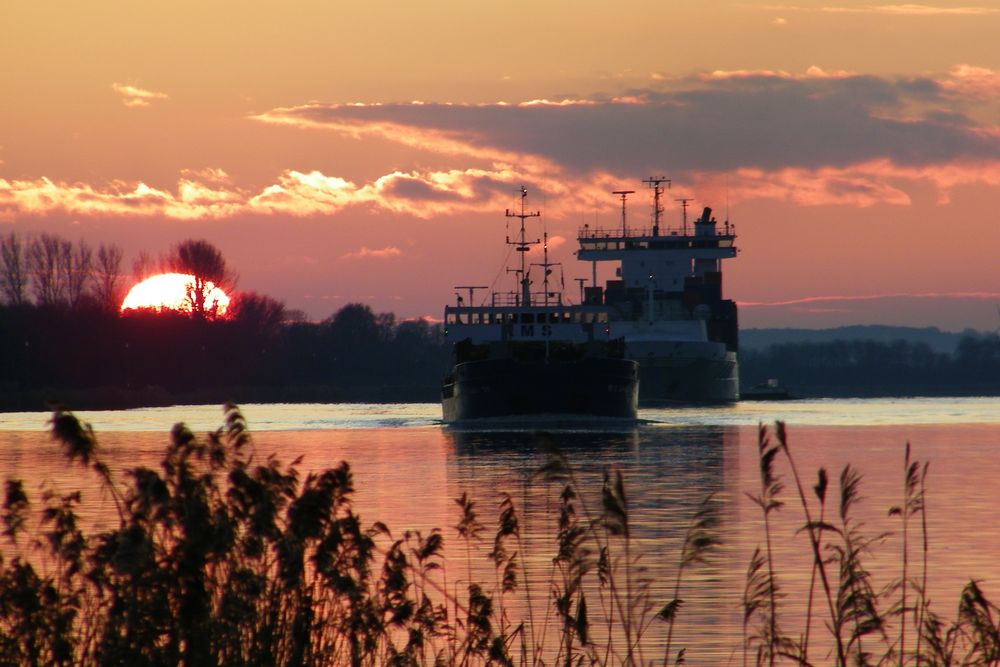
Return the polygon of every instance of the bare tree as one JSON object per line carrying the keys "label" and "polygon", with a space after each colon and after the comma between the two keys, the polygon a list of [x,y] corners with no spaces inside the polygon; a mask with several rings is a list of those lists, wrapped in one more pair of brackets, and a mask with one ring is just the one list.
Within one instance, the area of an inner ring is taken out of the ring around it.
{"label": "bare tree", "polygon": [[132,275],[135,283],[141,282],[155,273],[157,270],[156,264],[150,254],[146,251],[141,251],[132,264]]}
{"label": "bare tree", "polygon": [[93,261],[93,253],[89,245],[81,239],[74,250],[69,242],[64,242],[64,247],[68,247],[69,251],[67,259],[62,267],[65,274],[66,297],[70,305],[75,307],[80,304],[87,290],[88,285],[92,279]]}
{"label": "bare tree", "polygon": [[207,302],[207,297],[210,290],[209,283],[225,291],[231,289],[235,284],[237,277],[227,266],[221,251],[205,240],[187,240],[176,244],[167,259],[167,266],[178,273],[191,274],[195,279],[188,294],[193,314],[201,316],[213,316],[217,314],[218,304]]}
{"label": "bare tree", "polygon": [[67,287],[65,280],[69,270],[64,267],[72,263],[72,244],[54,235],[43,234],[29,242],[27,249],[27,262],[32,279],[32,285],[37,305],[50,305],[67,302]]}
{"label": "bare tree", "polygon": [[94,296],[100,307],[110,312],[117,311],[121,304],[123,296],[122,291],[122,277],[121,267],[123,255],[122,249],[114,244],[102,244],[98,247],[96,267],[94,275]]}
{"label": "bare tree", "polygon": [[12,231],[8,236],[0,237],[0,290],[7,304],[17,306],[23,305],[27,301],[28,272],[26,258],[22,240]]}

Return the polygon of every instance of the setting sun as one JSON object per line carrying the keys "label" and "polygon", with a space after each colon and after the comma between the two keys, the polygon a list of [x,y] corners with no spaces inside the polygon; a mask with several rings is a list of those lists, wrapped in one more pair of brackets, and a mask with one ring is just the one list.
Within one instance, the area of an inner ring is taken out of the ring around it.
{"label": "setting sun", "polygon": [[[140,309],[171,310],[186,312],[192,312],[192,302],[191,293],[194,289],[195,277],[189,274],[165,273],[150,277],[135,285],[122,302],[121,310]],[[205,309],[220,315],[224,315],[230,305],[230,299],[226,292],[207,281],[205,295]]]}

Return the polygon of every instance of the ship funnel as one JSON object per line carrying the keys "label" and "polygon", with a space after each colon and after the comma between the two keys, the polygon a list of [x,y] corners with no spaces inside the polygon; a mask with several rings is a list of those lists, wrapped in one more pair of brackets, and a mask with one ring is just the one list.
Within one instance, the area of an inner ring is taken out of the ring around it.
{"label": "ship funnel", "polygon": [[706,206],[703,210],[702,216],[696,220],[695,229],[696,236],[713,236],[715,233],[715,220],[711,217],[712,209]]}

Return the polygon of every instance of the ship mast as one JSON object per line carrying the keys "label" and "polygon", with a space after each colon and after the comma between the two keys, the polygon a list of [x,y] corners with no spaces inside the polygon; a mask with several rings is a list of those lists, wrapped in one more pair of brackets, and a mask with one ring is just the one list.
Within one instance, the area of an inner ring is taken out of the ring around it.
{"label": "ship mast", "polygon": [[682,204],[682,223],[683,225],[682,232],[684,236],[687,236],[687,211],[689,202],[694,201],[694,198],[679,198],[674,200]]}
{"label": "ship mast", "polygon": [[671,185],[671,180],[664,177],[650,177],[642,181],[649,185],[654,191],[653,221],[652,236],[659,236],[659,229],[662,214],[664,210],[660,202],[661,197],[664,191],[662,184],[666,183],[668,190]]}
{"label": "ship mast", "polygon": [[527,195],[527,188],[521,185],[520,192],[520,212],[515,212],[508,209],[504,212],[507,218],[520,218],[519,236],[515,241],[511,241],[508,235],[506,243],[515,246],[515,250],[520,253],[520,268],[513,271],[520,275],[520,287],[521,301],[519,305],[530,306],[530,282],[528,278],[526,267],[526,254],[530,249],[530,245],[540,244],[541,240],[527,241],[526,236],[525,219],[533,217],[540,217],[540,211],[530,212],[525,212],[525,202]]}
{"label": "ship mast", "polygon": [[548,261],[548,251],[547,232],[545,232],[543,236],[544,240],[543,245],[543,263],[534,263],[530,266],[539,266],[543,268],[544,274],[543,287],[544,285],[544,306],[548,308],[549,302],[549,297],[550,293],[549,286],[549,275],[552,273],[550,267],[555,266],[561,266],[561,263],[552,263]]}
{"label": "ship mast", "polygon": [[622,206],[622,211],[621,215],[622,225],[622,234],[623,236],[627,235],[626,212],[626,206],[627,196],[634,193],[636,191],[628,190],[621,190],[619,191],[613,191],[612,194],[620,195]]}

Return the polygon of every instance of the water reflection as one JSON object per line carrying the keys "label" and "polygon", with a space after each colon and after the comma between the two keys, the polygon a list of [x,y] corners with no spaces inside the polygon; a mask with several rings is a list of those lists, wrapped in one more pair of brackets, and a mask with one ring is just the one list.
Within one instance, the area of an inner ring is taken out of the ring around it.
{"label": "water reflection", "polygon": [[[449,461],[448,479],[454,487],[475,489],[485,516],[494,513],[489,500],[504,492],[511,495],[523,514],[522,532],[530,578],[536,582],[532,599],[549,605],[558,524],[560,484],[552,484],[536,473],[556,449],[570,465],[580,500],[581,516],[595,518],[601,514],[601,491],[607,471],[621,471],[627,488],[632,557],[636,557],[635,582],[648,588],[648,608],[643,613],[650,617],[673,597],[680,552],[686,530],[697,511],[709,497],[722,519],[717,532],[722,542],[708,563],[685,572],[681,593],[684,604],[674,636],[675,646],[697,646],[697,657],[688,654],[690,664],[710,664],[728,660],[739,643],[738,628],[740,550],[731,520],[734,495],[738,493],[740,430],[732,426],[687,427],[645,426],[623,433],[592,431],[515,432],[446,431],[455,455]],[[643,646],[648,655],[662,657],[667,625],[654,621],[647,631]],[[488,562],[476,569],[479,577],[491,577]],[[619,542],[618,563],[624,565],[624,555]],[[522,597],[519,608],[523,613],[528,603]],[[592,585],[590,600],[600,599]]]}

